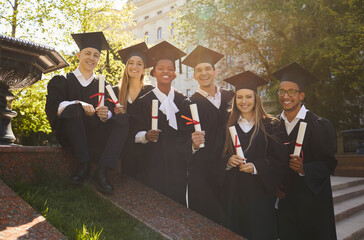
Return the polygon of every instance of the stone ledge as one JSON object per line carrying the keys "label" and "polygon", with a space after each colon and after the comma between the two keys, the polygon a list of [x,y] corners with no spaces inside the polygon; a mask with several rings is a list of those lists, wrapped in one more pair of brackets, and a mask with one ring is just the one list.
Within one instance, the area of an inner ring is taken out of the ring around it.
{"label": "stone ledge", "polygon": [[20,197],[2,181],[0,179],[0,239],[37,239],[62,240],[67,238],[51,225],[43,216],[39,214],[31,207]]}
{"label": "stone ledge", "polygon": [[335,176],[356,177],[364,177],[364,155],[336,155],[337,161],[338,159],[338,164],[335,170],[334,175]]}
{"label": "stone ledge", "polygon": [[122,176],[114,181],[115,193],[112,195],[99,195],[110,201],[123,210],[142,222],[168,239],[197,239],[201,240],[224,239],[236,239],[245,240],[239,235],[234,233],[220,225],[215,223],[210,220],[162,195],[155,191],[145,186],[133,179],[125,176]]}

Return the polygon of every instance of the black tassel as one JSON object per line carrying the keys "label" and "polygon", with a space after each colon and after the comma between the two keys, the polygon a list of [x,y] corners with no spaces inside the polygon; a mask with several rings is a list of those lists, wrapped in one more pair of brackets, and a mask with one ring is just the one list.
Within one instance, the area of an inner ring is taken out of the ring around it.
{"label": "black tassel", "polygon": [[181,57],[179,60],[179,73],[182,74],[182,66]]}
{"label": "black tassel", "polygon": [[110,73],[110,64],[109,61],[110,63],[109,58],[109,50],[107,50],[106,63],[106,68],[109,73]]}

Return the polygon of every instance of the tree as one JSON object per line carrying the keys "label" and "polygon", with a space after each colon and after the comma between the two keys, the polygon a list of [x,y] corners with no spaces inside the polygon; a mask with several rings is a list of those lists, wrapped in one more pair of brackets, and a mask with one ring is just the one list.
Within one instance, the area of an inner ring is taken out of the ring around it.
{"label": "tree", "polygon": [[46,95],[47,91],[46,86],[53,75],[65,72],[73,71],[77,66],[78,59],[76,55],[77,47],[69,33],[78,32],[103,31],[111,47],[109,65],[106,64],[106,54],[102,54],[99,66],[96,72],[105,74],[108,81],[112,84],[116,84],[121,78],[121,74],[124,67],[116,51],[134,42],[134,37],[128,32],[120,31],[128,24],[133,24],[132,19],[132,11],[135,7],[130,3],[125,4],[120,10],[116,10],[112,1],[96,0],[78,0],[74,1],[68,0],[41,0],[37,1],[25,0],[0,0],[0,23],[6,34],[13,36],[63,49],[60,51],[65,58],[70,64],[70,66],[60,71],[44,75],[42,80],[27,88],[14,92],[15,97],[11,103],[14,110],[18,112],[18,116],[13,119],[12,123],[14,132],[21,144],[36,145],[43,145],[47,140],[55,143],[50,133],[51,129],[46,117],[44,110]]}
{"label": "tree", "polygon": [[362,127],[360,119],[363,119],[364,112],[363,105],[364,82],[362,69],[364,56],[362,50],[364,46],[363,3],[358,0],[343,1],[337,0],[326,1],[322,0],[293,0],[289,1],[281,0],[196,0],[187,2],[176,18],[175,28],[176,35],[175,40],[192,45],[201,42],[221,51],[226,55],[233,58],[233,66],[223,62],[220,67],[224,69],[225,76],[234,74],[246,70],[253,70],[267,79],[271,80],[266,90],[266,95],[272,101],[276,101],[277,80],[272,78],[272,72],[293,61],[297,61],[317,76],[321,81],[307,88],[307,102],[308,108],[329,119],[333,122],[337,130]]}

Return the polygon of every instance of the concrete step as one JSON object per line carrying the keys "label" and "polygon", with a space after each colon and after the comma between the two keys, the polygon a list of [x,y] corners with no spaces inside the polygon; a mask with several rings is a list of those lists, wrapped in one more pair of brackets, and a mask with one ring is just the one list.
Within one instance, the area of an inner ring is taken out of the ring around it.
{"label": "concrete step", "polygon": [[360,185],[354,186],[339,190],[333,192],[333,196],[334,204],[335,204],[351,199],[359,196],[364,195],[364,184],[362,184]]}
{"label": "concrete step", "polygon": [[338,222],[355,214],[363,210],[364,210],[364,195],[360,195],[362,196],[355,197],[336,204],[334,204],[335,220],[337,222]]}
{"label": "concrete step", "polygon": [[349,187],[351,187],[364,184],[364,178],[354,177],[344,177],[332,176],[331,179],[332,191],[335,191],[345,189]]}
{"label": "concrete step", "polygon": [[361,211],[351,216],[336,223],[337,239],[340,240],[355,240],[364,239],[364,211]]}

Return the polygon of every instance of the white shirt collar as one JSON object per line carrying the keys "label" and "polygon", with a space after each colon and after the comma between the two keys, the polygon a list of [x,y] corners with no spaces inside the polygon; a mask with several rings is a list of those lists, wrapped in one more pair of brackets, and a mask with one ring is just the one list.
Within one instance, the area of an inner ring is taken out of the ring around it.
{"label": "white shirt collar", "polygon": [[96,76],[94,72],[93,73],[90,78],[86,80],[84,76],[79,69],[78,67],[77,69],[73,71],[73,73],[79,82],[83,87],[87,87],[92,81]]}
{"label": "white shirt collar", "polygon": [[239,116],[238,123],[241,129],[246,133],[250,131],[253,127],[255,125],[254,122],[255,117],[254,117],[248,122],[249,121],[241,116]]}
{"label": "white shirt collar", "polygon": [[220,89],[216,84],[215,86],[217,91],[216,92],[215,96],[212,96],[210,95],[205,91],[200,88],[200,85],[198,88],[196,92],[200,93],[203,96],[209,100],[215,107],[219,109],[221,104],[221,94]]}
{"label": "white shirt collar", "polygon": [[284,110],[281,114],[281,118],[284,120],[287,133],[289,135],[299,121],[299,120],[303,119],[301,120],[305,119],[306,115],[306,114],[308,111],[303,104],[300,109],[295,118],[290,123],[288,120],[286,116],[285,115]]}
{"label": "white shirt collar", "polygon": [[177,120],[176,117],[175,113],[179,112],[179,110],[175,104],[174,102],[175,90],[173,87],[167,95],[162,92],[157,88],[155,88],[151,91],[153,91],[158,99],[161,103],[159,110],[161,110],[166,116],[170,126],[175,129],[178,130]]}

